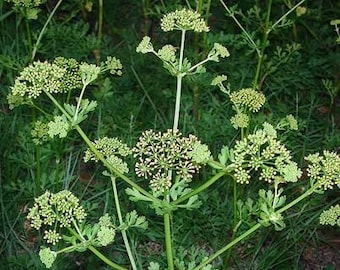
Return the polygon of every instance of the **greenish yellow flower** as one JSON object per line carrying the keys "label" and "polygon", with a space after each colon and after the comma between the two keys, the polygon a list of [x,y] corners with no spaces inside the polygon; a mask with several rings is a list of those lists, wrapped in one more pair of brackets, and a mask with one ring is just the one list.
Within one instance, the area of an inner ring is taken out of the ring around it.
{"label": "greenish yellow flower", "polygon": [[153,46],[151,42],[151,38],[147,36],[145,36],[137,47],[136,50],[137,53],[141,53],[145,54],[150,52],[154,52],[154,50]]}
{"label": "greenish yellow flower", "polygon": [[43,194],[37,198],[35,198],[35,202],[33,206],[29,211],[27,217],[30,222],[32,227],[38,230],[43,226],[46,228],[51,227],[51,231],[46,230],[47,234],[46,239],[50,239],[50,236],[55,239],[59,237],[53,231],[54,229],[65,227],[71,227],[72,221],[76,221],[80,223],[85,219],[86,215],[85,211],[82,206],[79,205],[79,199],[73,195],[69,190],[64,190],[52,195],[48,190]]}
{"label": "greenish yellow flower", "polygon": [[37,98],[41,93],[45,91],[51,93],[59,93],[64,91],[62,80],[66,72],[66,69],[60,67],[55,64],[51,64],[47,62],[43,62],[37,61],[24,68],[24,69],[15,80],[14,86],[11,87],[12,95],[14,95],[31,98]]}
{"label": "greenish yellow flower", "polygon": [[248,127],[249,123],[249,118],[247,114],[240,112],[230,118],[231,123],[235,129],[241,128],[245,128]]}
{"label": "greenish yellow flower", "polygon": [[121,76],[122,74],[122,69],[123,67],[120,60],[115,57],[109,56],[108,56],[105,62],[105,70],[108,69],[112,75],[116,75]]}
{"label": "greenish yellow flower", "polygon": [[322,156],[318,153],[313,154],[309,155],[305,158],[309,163],[307,170],[308,176],[313,180],[314,184],[324,189],[332,189],[335,184],[340,188],[340,157],[336,153],[324,150]]}
{"label": "greenish yellow flower", "polygon": [[218,43],[214,43],[214,45],[213,49],[209,52],[208,57],[210,60],[214,61],[219,62],[219,57],[226,58],[224,57],[229,57],[230,55],[229,51],[222,45]]}
{"label": "greenish yellow flower", "polygon": [[[125,173],[129,172],[127,164],[118,156],[124,157],[132,153],[131,149],[127,145],[117,138],[112,138],[104,137],[100,139],[94,141],[94,146],[104,157],[107,161],[121,173]],[[84,160],[86,163],[90,160],[99,161],[98,157],[88,148],[85,153]]]}
{"label": "greenish yellow flower", "polygon": [[47,124],[48,128],[48,135],[52,138],[55,136],[59,136],[59,138],[65,138],[67,135],[68,130],[69,132],[70,126],[67,120],[64,116],[55,116],[53,121],[52,121]]}
{"label": "greenish yellow flower", "polygon": [[274,182],[278,183],[293,182],[297,181],[302,176],[302,171],[298,168],[296,163],[292,161],[290,154],[286,147],[282,144],[273,136],[272,132],[267,133],[265,130],[259,130],[252,134],[249,135],[245,138],[237,142],[234,148],[234,157],[232,162],[235,167],[235,177],[236,181],[242,184],[245,183],[249,183],[252,176],[252,172],[257,172],[259,179],[270,183]]}
{"label": "greenish yellow flower", "polygon": [[57,65],[59,67],[64,69],[65,73],[61,81],[62,83],[61,87],[61,91],[66,92],[67,92],[74,89],[80,89],[82,86],[82,80],[80,74],[79,68],[79,64],[75,59],[71,58],[68,59],[63,57],[58,57],[54,59],[53,64]]}
{"label": "greenish yellow flower", "polygon": [[227,76],[225,75],[220,75],[216,77],[212,80],[211,85],[217,85],[221,84],[225,81],[227,80]]}
{"label": "greenish yellow flower", "polygon": [[331,207],[330,209],[326,210],[323,211],[320,216],[320,224],[325,225],[329,225],[333,226],[336,225],[340,227],[340,205],[338,204],[336,205]]}
{"label": "greenish yellow flower", "polygon": [[34,144],[39,145],[43,144],[44,142],[48,141],[49,137],[48,132],[48,124],[43,122],[39,120],[34,123],[34,127],[32,131],[31,130],[31,135],[33,139]]}
{"label": "greenish yellow flower", "polygon": [[96,80],[101,71],[100,67],[97,66],[93,64],[83,63],[82,63],[79,68],[81,79],[82,79],[82,83],[86,86],[88,85],[95,80]]}
{"label": "greenish yellow flower", "polygon": [[96,240],[100,246],[106,246],[112,243],[114,240],[116,232],[115,227],[112,221],[110,216],[107,214],[106,214],[100,218],[98,224],[100,226],[96,236]]}
{"label": "greenish yellow flower", "polygon": [[255,90],[251,88],[247,88],[234,92],[233,91],[230,95],[230,99],[233,104],[237,107],[239,108],[243,108],[252,112],[256,112],[260,110],[261,106],[262,107],[266,100],[264,94]]}
{"label": "greenish yellow flower", "polygon": [[54,245],[59,242],[60,238],[61,240],[62,238],[59,233],[54,230],[46,230],[44,233],[44,237],[43,237],[46,241],[46,242],[51,244]]}
{"label": "greenish yellow flower", "polygon": [[202,19],[200,15],[198,12],[191,10],[187,9],[183,9],[181,10],[177,10],[173,12],[166,14],[161,20],[161,29],[166,32],[168,31],[179,30],[192,30],[196,32],[208,32],[209,28],[206,24],[203,18]]}
{"label": "greenish yellow flower", "polygon": [[194,174],[199,170],[200,166],[209,160],[211,154],[208,148],[199,141],[197,137],[190,135],[184,138],[180,132],[169,130],[164,133],[148,130],[143,133],[133,151],[137,161],[135,165],[135,170],[137,175],[150,180],[150,187],[154,190],[159,190],[164,191],[169,189],[172,184],[168,173],[173,172],[182,179],[190,182]]}
{"label": "greenish yellow flower", "polygon": [[159,50],[158,50],[157,54],[161,60],[168,62],[174,63],[176,60],[176,48],[171,45],[165,45]]}
{"label": "greenish yellow flower", "polygon": [[54,250],[53,252],[50,248],[42,247],[39,252],[39,256],[41,261],[46,267],[47,268],[51,268],[55,260],[56,260],[57,254]]}

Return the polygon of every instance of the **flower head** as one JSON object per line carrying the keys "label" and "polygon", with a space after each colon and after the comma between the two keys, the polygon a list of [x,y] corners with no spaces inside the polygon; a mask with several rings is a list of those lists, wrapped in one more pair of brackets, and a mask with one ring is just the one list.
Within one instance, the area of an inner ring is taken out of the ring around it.
{"label": "flower head", "polygon": [[136,49],[137,54],[138,53],[141,53],[146,54],[144,53],[152,52],[154,51],[153,46],[151,42],[151,38],[147,36],[144,36],[142,40]]}
{"label": "flower head", "polygon": [[234,153],[233,164],[235,167],[235,178],[238,183],[249,183],[253,172],[259,174],[259,179],[270,183],[274,182],[278,183],[291,182],[297,181],[302,175],[302,171],[298,168],[296,163],[291,160],[292,159],[289,152],[283,144],[282,144],[270,133],[265,132],[265,130],[259,130],[252,134],[242,140],[237,142],[234,148]]}
{"label": "flower head", "polygon": [[173,12],[167,14],[162,18],[161,23],[161,29],[166,32],[168,31],[179,30],[192,30],[196,32],[208,32],[209,28],[206,24],[203,18],[202,19],[200,15],[198,12],[191,10],[187,9],[183,9],[181,10],[177,10]]}
{"label": "flower head", "polygon": [[237,107],[239,108],[243,108],[252,112],[258,112],[265,102],[265,98],[264,94],[255,90],[251,88],[247,88],[234,92],[233,91],[230,95],[230,99],[233,104]]}
{"label": "flower head", "polygon": [[24,68],[24,69],[20,74],[15,80],[14,86],[11,87],[12,95],[14,95],[31,98],[36,98],[44,91],[51,93],[57,93],[62,92],[65,90],[63,86],[62,79],[67,71],[63,68],[62,68],[55,64],[51,64],[47,62],[43,62],[37,61]]}
{"label": "flower head", "polygon": [[47,191],[43,194],[37,198],[35,198],[35,202],[33,206],[29,211],[27,217],[29,221],[30,219],[31,226],[38,230],[43,226],[53,228],[50,230],[45,230],[45,239],[48,239],[51,243],[56,243],[59,237],[56,231],[54,231],[56,227],[62,228],[63,227],[70,227],[73,221],[81,222],[85,219],[86,215],[85,211],[82,206],[79,205],[79,199],[73,195],[69,190],[64,190],[54,194]]}
{"label": "flower head", "polygon": [[80,77],[81,75],[82,82],[84,85],[88,85],[95,80],[96,80],[101,71],[100,67],[97,66],[93,64],[83,63],[82,63],[79,68],[80,72]]}
{"label": "flower head", "polygon": [[322,212],[320,216],[320,224],[325,225],[329,225],[333,226],[336,225],[340,227],[340,205],[338,204],[334,206],[333,206],[329,209]]}
{"label": "flower head", "polygon": [[340,188],[340,156],[333,152],[330,152],[325,150],[321,156],[319,153],[309,155],[305,158],[309,163],[307,170],[308,176],[313,180],[315,184],[326,190],[327,189],[332,189],[335,184]]}
{"label": "flower head", "polygon": [[231,123],[235,129],[241,128],[245,128],[248,127],[249,123],[249,118],[247,114],[240,112],[230,118]]}
{"label": "flower head", "polygon": [[42,248],[41,248],[39,252],[39,256],[41,261],[46,267],[47,268],[51,268],[57,256],[57,253],[49,248],[44,247]]}
{"label": "flower head", "polygon": [[122,74],[122,69],[123,67],[120,60],[115,57],[109,56],[108,56],[105,62],[105,68],[109,70],[112,75],[116,75],[121,76]]}
{"label": "flower head", "polygon": [[172,186],[171,177],[169,177],[169,172],[173,172],[178,176],[187,181],[191,181],[193,174],[197,172],[202,164],[206,163],[210,158],[210,152],[207,146],[203,145],[195,136],[183,137],[181,132],[169,130],[164,133],[148,130],[143,133],[133,151],[138,160],[134,167],[137,175],[150,180],[150,187],[154,190],[167,190]]}
{"label": "flower head", "polygon": [[31,132],[31,135],[33,139],[34,144],[39,145],[43,144],[45,142],[49,139],[48,130],[48,124],[43,122],[39,120],[34,123],[34,126]]}
{"label": "flower head", "polygon": [[98,223],[99,227],[99,229],[96,236],[96,240],[100,246],[106,246],[112,243],[114,240],[116,232],[114,224],[112,222],[111,217],[107,214],[106,214],[100,218]]}
{"label": "flower head", "polygon": [[65,138],[67,135],[68,130],[70,129],[70,125],[67,120],[64,116],[55,116],[53,121],[52,121],[47,124],[48,128],[48,135],[52,138],[55,136],[59,136],[59,138]]}
{"label": "flower head", "polygon": [[[106,159],[112,166],[122,173],[128,173],[128,165],[118,156],[124,157],[131,154],[131,150],[127,145],[116,138],[103,137],[103,138],[94,141],[94,146]],[[98,157],[88,148],[85,153],[84,160],[86,163],[90,160],[98,161]]]}

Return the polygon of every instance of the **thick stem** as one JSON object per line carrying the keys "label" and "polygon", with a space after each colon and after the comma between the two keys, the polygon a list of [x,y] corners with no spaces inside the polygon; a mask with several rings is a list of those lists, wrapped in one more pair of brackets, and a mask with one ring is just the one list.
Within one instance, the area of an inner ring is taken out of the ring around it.
{"label": "thick stem", "polygon": [[171,228],[170,215],[171,214],[167,213],[163,215],[164,221],[165,240],[166,248],[167,261],[168,265],[168,270],[174,270],[173,254],[172,249],[172,245]]}
{"label": "thick stem", "polygon": [[180,110],[181,95],[182,85],[182,79],[184,75],[182,72],[182,68],[184,56],[185,39],[185,35],[186,31],[184,30],[182,30],[181,42],[180,49],[180,55],[179,62],[177,79],[176,96],[175,111],[174,116],[173,127],[173,131],[177,131],[178,129],[179,118]]}
{"label": "thick stem", "polygon": [[[114,198],[115,203],[118,219],[121,226],[123,224],[123,220],[121,212],[120,204],[119,200],[118,195],[116,184],[115,177],[111,176],[112,190],[113,188]],[[127,253],[133,270],[137,270],[136,264],[133,256],[126,232],[127,231],[123,230],[121,232],[126,250]]]}

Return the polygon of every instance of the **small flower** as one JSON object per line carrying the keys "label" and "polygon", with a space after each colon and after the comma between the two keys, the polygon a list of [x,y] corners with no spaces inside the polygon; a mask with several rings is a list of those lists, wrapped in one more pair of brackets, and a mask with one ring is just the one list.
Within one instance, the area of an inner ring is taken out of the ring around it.
{"label": "small flower", "polygon": [[166,14],[161,20],[161,29],[166,32],[168,31],[179,30],[192,30],[196,32],[208,32],[209,28],[206,24],[203,18],[202,19],[200,15],[198,12],[187,9],[183,9],[181,10],[177,10],[173,12]]}
{"label": "small flower", "polygon": [[57,253],[49,248],[44,247],[42,248],[41,248],[39,252],[39,256],[41,261],[46,267],[47,268],[51,268],[57,256]]}
{"label": "small flower", "polygon": [[46,242],[51,244],[54,245],[59,242],[60,238],[61,240],[62,238],[59,233],[54,230],[46,230],[44,233],[44,237],[42,238],[46,239]]}
{"label": "small flower", "polygon": [[286,118],[287,121],[291,130],[298,130],[298,123],[294,116],[290,114],[291,115],[287,115]]}
{"label": "small flower", "polygon": [[136,49],[137,54],[138,53],[142,53],[145,54],[149,52],[153,52],[154,51],[153,46],[151,42],[151,38],[147,36],[145,36],[140,43]]}
{"label": "small flower", "polygon": [[116,75],[121,76],[122,74],[122,67],[123,67],[120,60],[115,57],[109,56],[108,56],[105,62],[106,69],[108,69],[112,75]]}
{"label": "small flower", "polygon": [[11,87],[12,95],[14,95],[31,98],[37,98],[41,93],[45,91],[51,93],[59,93],[64,91],[62,80],[66,72],[66,69],[60,67],[55,64],[51,64],[47,62],[36,61],[31,64],[23,70],[15,80],[14,86]]}
{"label": "small flower", "polygon": [[80,74],[82,81],[85,86],[88,85],[95,80],[96,80],[101,71],[100,67],[97,66],[93,64],[83,63],[82,63],[79,68]]}
{"label": "small flower", "polygon": [[259,179],[271,183],[276,181],[280,183],[289,182],[294,182],[301,176],[302,172],[292,160],[289,152],[284,145],[280,143],[277,139],[263,130],[258,130],[253,134],[249,135],[241,141],[236,142],[233,152],[234,155],[233,160],[233,164],[235,167],[235,178],[238,183],[248,183],[252,172],[255,171],[259,173]]}
{"label": "small flower", "polygon": [[164,61],[174,63],[176,60],[176,48],[171,45],[164,45],[157,53],[158,57]]}
{"label": "small flower", "polygon": [[39,145],[43,144],[44,142],[48,141],[49,137],[48,132],[48,124],[43,122],[39,120],[34,123],[34,127],[32,131],[31,130],[31,135],[33,139],[34,144]]}
{"label": "small flower", "polygon": [[59,136],[59,138],[65,138],[67,135],[67,133],[70,128],[70,126],[68,122],[65,118],[64,116],[55,116],[54,119],[54,121],[52,121],[47,124],[48,128],[48,135],[52,138],[55,136]]}
{"label": "small flower", "polygon": [[235,129],[241,128],[245,128],[248,127],[249,123],[249,118],[247,114],[240,112],[235,115],[230,119],[231,123]]}
{"label": "small flower", "polygon": [[220,75],[216,77],[212,80],[211,85],[217,85],[221,84],[225,81],[227,80],[227,76],[225,75]]}
{"label": "small flower", "polygon": [[230,55],[229,51],[222,45],[218,43],[214,43],[214,45],[213,49],[209,52],[208,57],[210,59],[214,61],[219,62],[219,57],[226,58],[224,57],[229,57]]}
{"label": "small flower", "polygon": [[340,188],[340,157],[336,153],[327,151],[325,150],[322,157],[319,153],[309,155],[305,158],[309,163],[307,170],[308,175],[315,183],[317,185],[324,189],[332,189],[335,184]]}
{"label": "small flower", "polygon": [[174,173],[182,179],[188,182],[190,182],[193,176],[199,169],[201,164],[206,163],[210,158],[211,154],[207,146],[203,145],[196,136],[183,137],[181,132],[169,130],[163,133],[159,132],[155,132],[151,130],[146,130],[142,135],[133,150],[134,155],[137,159],[135,166],[135,173],[139,176],[150,180],[150,187],[154,190],[168,190],[172,185],[169,173]]}
{"label": "small flower", "polygon": [[296,13],[297,17],[299,17],[305,14],[306,14],[307,10],[307,8],[302,6],[300,6],[296,8]]}
{"label": "small flower", "polygon": [[277,138],[277,132],[274,127],[270,124],[266,122],[264,122],[263,125],[263,129],[269,137],[270,136],[274,138]]}
{"label": "small flower", "polygon": [[326,210],[323,211],[320,216],[320,224],[325,225],[329,225],[333,226],[336,225],[340,227],[340,205],[338,204],[336,205],[331,207],[330,209]]}
{"label": "small flower", "polygon": [[237,107],[242,107],[251,111],[252,112],[258,112],[265,102],[265,98],[264,94],[255,90],[251,88],[247,88],[234,92],[233,91],[230,95],[230,99],[233,104]]}
{"label": "small flower", "polygon": [[79,64],[76,60],[72,58],[68,59],[63,57],[58,57],[54,59],[53,64],[57,65],[59,67],[64,69],[65,73],[62,79],[61,91],[66,92],[75,89],[80,89],[82,86],[82,80],[80,74],[79,68]]}
{"label": "small flower", "polygon": [[112,243],[114,240],[116,232],[114,224],[112,222],[111,217],[107,214],[103,215],[105,216],[100,217],[98,224],[100,226],[96,236],[96,239],[99,243],[99,245],[104,246],[106,246]]}

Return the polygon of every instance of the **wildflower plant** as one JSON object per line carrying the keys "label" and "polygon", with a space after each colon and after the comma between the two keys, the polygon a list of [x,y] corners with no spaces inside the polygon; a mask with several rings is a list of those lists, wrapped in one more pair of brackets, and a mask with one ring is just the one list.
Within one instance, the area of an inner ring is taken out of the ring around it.
{"label": "wildflower plant", "polygon": [[[209,27],[198,12],[188,9],[182,9],[166,14],[161,21],[161,29],[165,32],[178,30],[181,34],[179,46],[167,44],[155,51],[150,37],[144,37],[135,51],[142,53],[151,53],[160,59],[164,67],[176,80],[176,101],[172,127],[163,132],[151,130],[144,131],[135,146],[129,146],[118,138],[103,137],[92,140],[86,135],[80,125],[97,106],[97,102],[82,98],[87,88],[93,87],[100,74],[108,71],[113,75],[122,76],[122,64],[116,57],[109,57],[99,65],[87,63],[78,63],[74,59],[56,58],[52,63],[36,61],[23,69],[16,79],[8,97],[12,109],[19,104],[20,98],[23,103],[38,107],[37,99],[42,95],[46,96],[58,110],[60,114],[53,113],[49,116],[52,120],[48,123],[36,122],[32,136],[38,141],[46,141],[46,134],[51,138],[64,138],[74,129],[88,146],[84,156],[85,162],[101,162],[105,168],[103,173],[111,182],[116,215],[105,213],[100,217],[97,223],[86,223],[87,211],[81,205],[80,200],[68,190],[52,193],[47,191],[36,199],[27,216],[32,227],[43,232],[43,239],[47,243],[41,246],[39,256],[47,268],[51,268],[58,255],[65,252],[89,250],[114,270],[138,269],[139,254],[131,246],[131,240],[126,231],[131,228],[148,230],[147,217],[137,215],[136,209],[123,214],[116,181],[124,181],[129,187],[124,191],[131,201],[146,204],[163,218],[164,238],[167,269],[172,270],[178,267],[196,270],[203,269],[214,269],[213,264],[214,260],[251,234],[263,227],[273,226],[277,231],[285,229],[284,212],[314,193],[340,186],[340,157],[333,152],[325,151],[321,154],[311,154],[305,158],[308,163],[307,174],[310,179],[309,187],[299,196],[289,203],[285,194],[285,185],[298,182],[302,175],[302,171],[287,148],[280,140],[280,130],[288,125],[291,130],[298,130],[298,123],[291,114],[275,126],[267,122],[254,128],[250,123],[251,117],[261,109],[266,100],[264,94],[253,87],[231,92],[223,83],[228,80],[226,75],[219,75],[211,82],[228,95],[236,114],[231,119],[233,126],[242,130],[234,145],[225,145],[215,160],[208,147],[193,134],[183,135],[179,129],[180,108],[183,77],[206,72],[204,65],[210,61],[218,62],[230,55],[227,48],[218,43],[214,44],[204,59],[197,63],[192,63],[185,56],[185,44],[187,32],[191,31],[199,33],[209,31]],[[234,226],[231,241],[212,253],[198,256],[194,251],[188,263],[187,256],[180,249],[175,247],[172,230],[175,224],[173,212],[200,208],[199,194],[220,180],[233,182],[234,188],[233,214]],[[129,264],[125,266],[115,263],[100,252],[97,248],[114,244],[117,233],[121,234]],[[237,185],[248,185],[259,181],[261,185],[257,198],[249,198],[244,202],[237,200]],[[336,206],[321,216],[322,223],[332,225],[338,222],[338,207]],[[246,216],[245,210],[256,219],[246,231],[237,231],[245,220],[236,218]],[[204,165],[212,169],[204,181],[195,181]],[[159,269],[166,263],[148,262],[148,269]],[[134,170],[130,170],[126,157],[134,158]],[[66,102],[62,103],[55,96],[67,94]],[[77,94],[76,98],[72,99],[71,91]],[[42,132],[43,127],[47,129],[47,133]]]}

